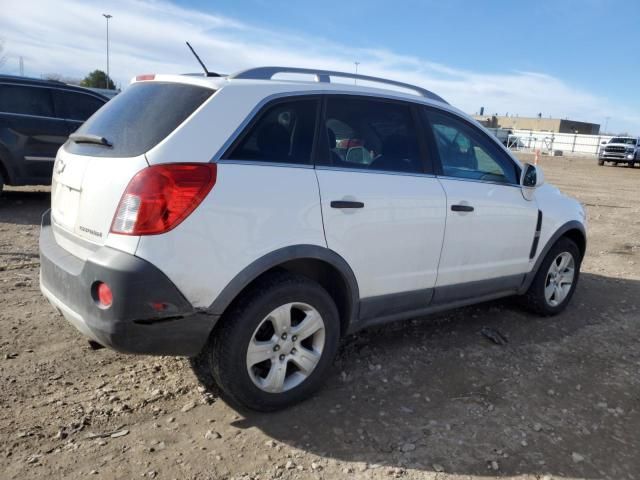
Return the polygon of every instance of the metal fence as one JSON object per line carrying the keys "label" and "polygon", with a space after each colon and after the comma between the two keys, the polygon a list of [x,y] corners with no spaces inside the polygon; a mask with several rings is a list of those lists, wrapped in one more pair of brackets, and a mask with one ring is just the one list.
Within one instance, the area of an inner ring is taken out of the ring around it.
{"label": "metal fence", "polygon": [[574,154],[597,155],[602,142],[607,142],[615,136],[607,135],[592,135],[559,133],[529,130],[512,130],[507,139],[507,146],[513,150],[524,151],[534,151],[538,149],[549,155],[562,154]]}

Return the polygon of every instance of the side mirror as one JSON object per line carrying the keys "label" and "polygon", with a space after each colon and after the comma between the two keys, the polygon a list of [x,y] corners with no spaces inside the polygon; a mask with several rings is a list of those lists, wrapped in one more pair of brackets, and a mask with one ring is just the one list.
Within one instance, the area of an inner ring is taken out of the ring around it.
{"label": "side mirror", "polygon": [[524,198],[532,201],[534,190],[544,184],[544,176],[542,170],[534,165],[528,163],[524,165],[520,181]]}
{"label": "side mirror", "polygon": [[601,145],[606,145],[607,143],[607,141],[603,141],[602,140]]}

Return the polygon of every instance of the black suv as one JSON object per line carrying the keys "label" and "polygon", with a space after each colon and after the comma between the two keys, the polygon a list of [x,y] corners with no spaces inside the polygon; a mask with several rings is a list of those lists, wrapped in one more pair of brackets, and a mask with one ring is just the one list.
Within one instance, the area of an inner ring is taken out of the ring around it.
{"label": "black suv", "polygon": [[0,192],[4,185],[47,185],[51,183],[52,171],[57,150],[78,127],[97,110],[108,101],[107,97],[87,89],[67,85],[61,82],[0,75]]}

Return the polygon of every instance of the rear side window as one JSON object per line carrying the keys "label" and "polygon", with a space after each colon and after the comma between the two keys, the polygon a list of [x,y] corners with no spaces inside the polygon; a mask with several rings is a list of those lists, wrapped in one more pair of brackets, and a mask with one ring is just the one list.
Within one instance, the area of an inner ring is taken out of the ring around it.
{"label": "rear side window", "polygon": [[111,148],[85,143],[68,142],[67,150],[75,154],[108,157],[131,157],[140,155],[148,151],[169,135],[173,131],[207,99],[215,92],[211,89],[187,84],[156,82],[135,83],[116,96],[79,128],[78,133],[103,137],[112,144]]}
{"label": "rear side window", "polygon": [[310,164],[315,128],[316,119],[319,102],[315,99],[301,99],[297,100],[280,102],[268,107],[258,118],[258,119],[240,139],[239,143],[224,158],[232,160],[242,160],[281,163]]}
{"label": "rear side window", "polygon": [[331,165],[340,167],[411,173],[422,173],[424,170],[415,128],[410,108],[407,104],[371,99],[330,96],[327,101],[326,116],[326,132],[328,140]]}
{"label": "rear side window", "polygon": [[53,90],[53,98],[55,107],[56,115],[61,118],[79,121],[85,121],[102,106],[105,102],[93,96],[83,93],[60,90]]}
{"label": "rear side window", "polygon": [[0,112],[13,113],[49,117],[54,117],[50,89],[46,88],[15,85],[0,84]]}

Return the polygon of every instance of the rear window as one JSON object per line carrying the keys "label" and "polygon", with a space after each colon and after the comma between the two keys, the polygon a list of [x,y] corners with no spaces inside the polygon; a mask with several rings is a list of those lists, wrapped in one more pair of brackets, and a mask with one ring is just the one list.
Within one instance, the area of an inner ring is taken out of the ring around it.
{"label": "rear window", "polygon": [[67,150],[74,154],[108,157],[133,157],[145,153],[156,145],[173,131],[207,99],[215,92],[211,89],[187,84],[156,82],[140,82],[132,85],[110,101],[78,129],[76,133],[103,137],[112,144],[112,148],[86,143],[68,142]]}

